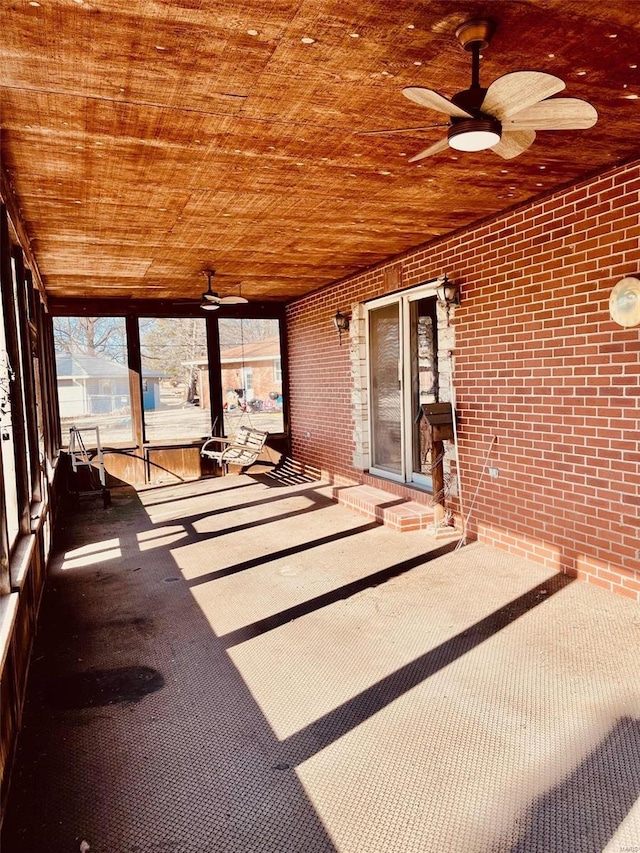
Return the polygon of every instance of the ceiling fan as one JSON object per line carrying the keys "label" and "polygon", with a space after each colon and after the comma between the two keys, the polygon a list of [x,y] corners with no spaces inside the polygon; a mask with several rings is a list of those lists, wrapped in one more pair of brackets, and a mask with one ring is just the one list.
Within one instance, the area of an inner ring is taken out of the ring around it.
{"label": "ceiling fan", "polygon": [[[503,159],[512,159],[526,150],[535,140],[537,130],[569,130],[590,128],[597,122],[598,114],[594,107],[586,101],[575,98],[550,98],[565,88],[565,84],[560,78],[544,72],[532,71],[520,71],[508,73],[498,78],[487,88],[480,87],[480,67],[481,51],[487,48],[495,31],[495,24],[491,20],[480,19],[466,22],[457,28],[456,36],[462,47],[472,54],[472,77],[470,87],[454,95],[450,100],[433,90],[419,87],[407,87],[402,90],[403,95],[418,105],[432,109],[449,116],[447,136],[414,156],[408,162],[414,162],[438,153],[450,147],[458,151],[473,152],[490,148]],[[448,125],[432,125],[381,131],[368,131],[361,135],[410,132]]]}
{"label": "ceiling fan", "polygon": [[215,274],[215,270],[211,269],[205,269],[201,273],[206,276],[208,281],[208,285],[207,289],[202,295],[202,300],[200,306],[203,310],[216,310],[222,305],[239,304],[243,304],[249,301],[240,294],[236,296],[231,295],[227,296],[221,296],[216,292],[212,291],[211,284],[212,279]]}

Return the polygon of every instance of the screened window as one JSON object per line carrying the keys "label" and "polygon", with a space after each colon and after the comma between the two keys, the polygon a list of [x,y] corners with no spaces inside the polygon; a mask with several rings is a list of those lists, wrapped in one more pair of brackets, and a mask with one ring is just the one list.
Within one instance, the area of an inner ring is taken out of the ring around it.
{"label": "screened window", "polygon": [[14,374],[7,348],[4,319],[4,307],[0,302],[0,433],[4,483],[9,547],[13,546],[19,531],[19,512],[17,491],[13,414],[10,397],[10,389]]}
{"label": "screened window", "polygon": [[139,326],[142,369],[143,403],[146,440],[152,442],[192,439],[201,439],[211,432],[211,405],[209,389],[209,373],[205,318],[193,318],[140,318]]}
{"label": "screened window", "polygon": [[[17,329],[18,355],[21,366],[25,365],[25,357],[24,348],[28,345],[28,341],[23,341],[21,333],[21,324],[20,311],[18,299],[18,288],[24,288],[24,282],[18,281],[18,276],[16,266],[15,258],[11,257],[11,262],[13,286],[15,321]],[[20,373],[22,404],[22,418],[25,426],[28,422],[26,384],[26,377],[22,366]],[[27,469],[27,481],[31,491],[31,460],[28,451],[25,458]]]}
{"label": "screened window", "polygon": [[249,425],[274,434],[284,430],[280,340],[278,319],[247,319],[219,318],[221,380],[224,410],[224,430],[227,435],[234,435],[239,425]]}
{"label": "screened window", "polygon": [[[63,444],[68,444],[70,427],[76,425],[77,429],[99,427],[101,444],[129,443],[133,440],[125,323],[124,318],[110,317],[56,317],[53,321],[59,407]],[[96,434],[87,433],[91,441]]]}

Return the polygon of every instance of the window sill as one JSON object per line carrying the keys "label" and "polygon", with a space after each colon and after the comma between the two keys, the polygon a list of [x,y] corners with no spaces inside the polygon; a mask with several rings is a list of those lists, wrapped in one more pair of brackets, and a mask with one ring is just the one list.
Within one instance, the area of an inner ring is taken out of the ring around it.
{"label": "window sill", "polygon": [[19,536],[16,547],[10,559],[11,586],[13,591],[18,592],[22,591],[28,574],[32,559],[36,541],[36,537],[32,534]]}
{"label": "window sill", "polygon": [[18,593],[12,593],[0,597],[0,675],[2,674],[9,649],[12,637],[17,614],[19,597]]}
{"label": "window sill", "polygon": [[[110,449],[119,450],[135,450],[138,446],[132,441],[128,442],[112,442],[108,444],[103,444],[101,448],[103,452]],[[67,453],[69,452],[69,443],[61,445],[60,451]],[[87,444],[85,446],[87,450],[91,450],[95,451],[96,449],[95,445]]]}
{"label": "window sill", "polygon": [[34,501],[30,507],[30,513],[31,533],[37,533],[43,521],[47,507],[44,501]]}
{"label": "window sill", "polygon": [[144,443],[144,451],[159,449],[172,448],[188,448],[193,447],[198,448],[211,436],[204,436],[200,438],[178,440],[180,439],[169,439],[165,441],[150,441]]}

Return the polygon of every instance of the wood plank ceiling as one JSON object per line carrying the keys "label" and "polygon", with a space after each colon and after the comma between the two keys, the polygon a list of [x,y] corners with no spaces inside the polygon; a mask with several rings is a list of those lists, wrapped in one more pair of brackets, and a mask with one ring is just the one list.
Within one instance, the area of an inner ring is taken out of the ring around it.
{"label": "wood plank ceiling", "polygon": [[[217,268],[216,287],[222,294],[241,291],[251,299],[288,300],[418,245],[640,154],[640,27],[637,4],[628,0],[519,0],[476,2],[387,0],[11,0],[3,4],[0,52],[1,150],[3,168],[15,191],[45,287],[54,296],[197,298],[205,286],[198,272],[207,265]],[[509,162],[488,151],[463,155],[449,149],[421,163],[409,164],[408,157],[440,139],[446,128],[382,136],[361,136],[356,131],[429,124],[447,119],[408,101],[400,92],[408,84],[433,88],[449,97],[470,84],[470,58],[454,38],[457,25],[479,15],[493,18],[499,26],[482,64],[482,84],[510,71],[532,69],[554,73],[567,83],[563,96],[587,99],[598,109],[599,121],[591,130],[540,132],[532,147]]]}

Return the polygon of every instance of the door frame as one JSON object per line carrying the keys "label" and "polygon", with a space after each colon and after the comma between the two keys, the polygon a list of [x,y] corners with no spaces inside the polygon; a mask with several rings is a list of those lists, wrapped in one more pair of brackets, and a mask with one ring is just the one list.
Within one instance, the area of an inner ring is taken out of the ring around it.
{"label": "door frame", "polygon": [[[415,301],[436,295],[436,290],[444,280],[443,276],[422,283],[413,287],[364,302],[365,337],[366,343],[366,369],[368,396],[368,413],[369,473],[384,479],[407,484],[414,483],[424,488],[429,488],[430,484],[427,477],[419,476],[414,479],[412,447],[412,429],[413,419],[411,393],[411,345],[410,322],[410,304]],[[371,465],[373,454],[373,437],[371,403],[370,328],[369,315],[370,311],[395,303],[399,304],[400,361],[398,371],[402,401],[401,414],[402,418],[401,439],[401,471],[399,475],[382,469],[378,469]]]}

